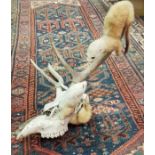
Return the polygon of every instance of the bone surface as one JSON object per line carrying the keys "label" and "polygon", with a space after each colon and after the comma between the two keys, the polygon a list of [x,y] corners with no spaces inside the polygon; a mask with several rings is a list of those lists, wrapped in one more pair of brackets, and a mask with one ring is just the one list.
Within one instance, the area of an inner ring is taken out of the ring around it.
{"label": "bone surface", "polygon": [[55,138],[59,136],[62,136],[68,129],[68,119],[62,120],[57,117],[51,117],[44,114],[45,115],[39,115],[31,119],[30,121],[28,120],[23,127],[21,127],[17,133],[17,139],[23,138],[29,135],[36,133],[40,133],[42,138]]}

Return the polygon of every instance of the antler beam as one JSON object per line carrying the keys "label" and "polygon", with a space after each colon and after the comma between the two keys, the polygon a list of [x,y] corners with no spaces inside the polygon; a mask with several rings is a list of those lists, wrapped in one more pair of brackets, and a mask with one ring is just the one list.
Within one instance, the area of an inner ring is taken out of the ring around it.
{"label": "antler beam", "polygon": [[68,64],[57,50],[54,44],[53,43],[52,39],[49,35],[50,41],[50,42],[53,48],[55,53],[60,60],[61,62],[67,70],[68,72],[69,70],[69,72],[72,76],[74,79],[77,75],[77,72],[72,69]]}
{"label": "antler beam", "polygon": [[49,35],[50,39],[50,41],[55,53],[60,60],[61,62],[69,73],[71,73],[72,77],[72,83],[77,83],[82,81],[86,79],[90,74],[91,73],[102,63],[110,56],[113,51],[109,52],[105,52],[98,55],[98,57],[96,57],[92,63],[88,63],[88,65],[86,69],[80,72],[74,71],[67,63],[58,51],[53,43],[52,39]]}

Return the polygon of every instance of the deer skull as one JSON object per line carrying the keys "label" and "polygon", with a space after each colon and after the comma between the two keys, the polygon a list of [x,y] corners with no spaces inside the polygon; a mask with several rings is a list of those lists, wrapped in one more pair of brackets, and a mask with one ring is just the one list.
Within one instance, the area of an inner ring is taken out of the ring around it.
{"label": "deer skull", "polygon": [[[43,113],[27,121],[22,125],[19,128],[16,133],[17,137],[17,139],[25,137],[31,134],[38,133],[40,133],[42,138],[54,138],[60,136],[62,136],[68,129],[68,124],[72,116],[76,114],[79,110],[81,107],[81,100],[82,102],[86,98],[84,93],[85,93],[87,86],[87,82],[85,81],[77,83],[72,85],[68,88],[67,86],[64,86],[63,81],[59,74],[53,70],[52,66],[49,63],[48,67],[49,71],[56,77],[59,82],[60,83],[56,83],[56,81],[54,81],[57,88],[57,94],[56,99],[52,102],[49,103],[44,106]],[[42,71],[33,61],[32,62],[36,68],[40,71]],[[67,90],[62,91],[62,88],[64,88]]]}

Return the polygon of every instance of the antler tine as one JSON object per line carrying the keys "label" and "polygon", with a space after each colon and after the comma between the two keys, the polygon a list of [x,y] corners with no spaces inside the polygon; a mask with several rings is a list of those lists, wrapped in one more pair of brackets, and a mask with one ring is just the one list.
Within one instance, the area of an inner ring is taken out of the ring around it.
{"label": "antler tine", "polygon": [[53,76],[59,81],[60,84],[61,82],[61,85],[65,90],[69,88],[68,87],[64,85],[64,81],[62,77],[56,72],[50,64],[48,64],[48,69]]}
{"label": "antler tine", "polygon": [[67,88],[63,83],[63,79],[60,80],[60,75],[57,73],[57,76],[54,75],[56,75],[56,71],[53,71],[54,70],[53,68],[52,72],[51,72],[51,68],[50,66],[50,71],[52,74],[57,80],[58,74],[59,76],[59,77],[58,81],[60,82],[57,82],[47,75],[41,68],[37,66],[33,60],[31,58],[31,62],[38,71],[51,83],[56,87],[56,88],[61,87],[66,90]]}
{"label": "antler tine", "polygon": [[61,62],[68,71],[70,73],[71,73],[73,80],[77,75],[78,73],[71,68],[61,55],[58,51],[53,43],[52,38],[49,36],[51,44],[53,48],[55,53],[60,60]]}
{"label": "antler tine", "polygon": [[33,60],[31,58],[31,62],[38,71],[50,82],[54,85],[57,86],[58,85],[56,81],[55,81],[44,72],[41,68],[37,66]]}

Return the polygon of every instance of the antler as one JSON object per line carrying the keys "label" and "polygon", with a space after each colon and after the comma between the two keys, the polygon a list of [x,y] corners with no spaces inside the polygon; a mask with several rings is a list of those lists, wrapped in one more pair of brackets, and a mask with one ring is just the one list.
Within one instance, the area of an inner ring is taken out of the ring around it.
{"label": "antler", "polygon": [[61,55],[58,51],[53,43],[52,38],[49,36],[51,44],[53,48],[55,53],[60,60],[61,62],[69,73],[71,73],[72,77],[72,83],[77,83],[82,81],[86,79],[90,74],[92,72],[102,63],[110,56],[113,51],[109,52],[105,52],[97,56],[92,63],[88,64],[88,65],[85,70],[81,71],[82,72],[75,71],[71,68]]}
{"label": "antler", "polygon": [[87,68],[84,70],[80,72],[78,72],[78,75],[71,80],[75,83],[85,80],[90,74],[91,73],[99,66],[102,64],[100,63],[102,63],[110,56],[113,51],[110,52],[105,52],[104,54],[100,55],[97,57],[96,58],[92,63],[88,64]]}
{"label": "antler", "polygon": [[54,50],[54,51],[59,59],[60,59],[61,62],[64,66],[69,72],[72,76],[74,79],[77,75],[77,72],[72,69],[68,64],[57,50],[54,44],[53,43],[52,38],[49,36],[51,44]]}

